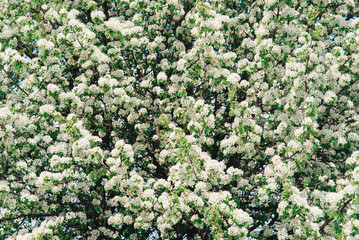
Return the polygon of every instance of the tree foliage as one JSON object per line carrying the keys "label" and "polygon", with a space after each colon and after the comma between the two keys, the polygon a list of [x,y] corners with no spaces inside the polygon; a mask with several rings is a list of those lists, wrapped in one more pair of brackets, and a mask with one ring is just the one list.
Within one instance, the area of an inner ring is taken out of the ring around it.
{"label": "tree foliage", "polygon": [[177,0],[61,0],[0,0],[0,239],[359,239],[359,150],[359,32],[358,3],[353,0],[199,0],[195,1]]}

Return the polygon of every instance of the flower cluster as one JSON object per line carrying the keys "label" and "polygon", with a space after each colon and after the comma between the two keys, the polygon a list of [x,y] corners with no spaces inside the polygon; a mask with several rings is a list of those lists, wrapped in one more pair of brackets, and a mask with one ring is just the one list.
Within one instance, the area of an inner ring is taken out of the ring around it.
{"label": "flower cluster", "polygon": [[199,1],[160,0],[50,1],[8,0],[0,3],[0,239],[358,239],[359,179],[359,4],[353,0],[320,0],[306,1],[252,0],[235,1],[221,0]]}

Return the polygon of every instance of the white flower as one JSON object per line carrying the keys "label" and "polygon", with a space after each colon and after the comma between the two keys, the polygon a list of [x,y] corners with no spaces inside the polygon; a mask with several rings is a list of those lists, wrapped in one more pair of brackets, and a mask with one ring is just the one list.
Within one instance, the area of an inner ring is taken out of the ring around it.
{"label": "white flower", "polygon": [[324,98],[323,98],[326,103],[328,103],[335,100],[336,96],[336,94],[332,91],[327,91],[324,96]]}
{"label": "white flower", "polygon": [[267,35],[269,33],[268,28],[267,30],[263,24],[262,24],[255,30],[255,34],[258,36],[260,36]]}
{"label": "white flower", "polygon": [[249,86],[251,84],[246,80],[241,80],[239,86],[241,88],[245,88]]}
{"label": "white flower", "polygon": [[0,181],[0,191],[2,191],[9,192],[10,190],[8,183],[9,182],[4,181]]}
{"label": "white flower", "polygon": [[119,213],[116,214],[116,215],[109,217],[108,221],[109,225],[118,225],[122,224],[123,220],[123,215]]}
{"label": "white flower", "polygon": [[160,72],[157,76],[157,78],[163,80],[167,80],[167,76],[164,72]]}
{"label": "white flower", "polygon": [[54,112],[55,109],[53,105],[47,104],[48,105],[44,105],[40,107],[39,112],[41,114],[47,113],[48,114],[52,114],[50,113]]}
{"label": "white flower", "polygon": [[53,84],[49,84],[47,87],[47,90],[48,88],[49,92],[53,92],[52,93],[60,91],[60,89],[57,85]]}
{"label": "white flower", "polygon": [[[73,9],[69,11],[67,15],[68,18],[71,19],[75,19],[78,14],[79,16],[80,12],[78,10],[74,9]],[[66,15],[66,10],[62,9],[60,11],[60,15],[61,13],[65,13]]]}
{"label": "white flower", "polygon": [[184,59],[180,59],[177,63],[177,70],[181,71],[184,70],[185,65],[187,61]]}
{"label": "white flower", "polygon": [[133,221],[132,217],[128,215],[123,218],[123,222],[126,224],[131,224]]}
{"label": "white flower", "polygon": [[114,31],[118,31],[119,32],[123,29],[123,25],[119,20],[114,18],[111,18],[107,21],[106,21],[105,25],[110,29]]}
{"label": "white flower", "polygon": [[208,20],[206,23],[207,27],[208,27],[214,30],[218,30],[222,27],[222,23],[220,19],[217,17],[211,20]]}
{"label": "white flower", "polygon": [[241,232],[240,233],[240,228],[238,226],[234,225],[233,225],[228,229],[228,235],[233,236],[238,236]]}
{"label": "white flower", "polygon": [[16,164],[18,168],[22,169],[26,169],[27,167],[27,165],[25,161],[21,161]]}
{"label": "white flower", "polygon": [[323,209],[322,211],[319,207],[315,206],[313,206],[309,208],[311,214],[313,215],[314,219],[316,219],[323,216],[324,214]]}
{"label": "white flower", "polygon": [[154,188],[157,189],[161,186],[161,187],[170,188],[170,183],[167,181],[163,179],[159,179],[154,185]]}
{"label": "white flower", "polygon": [[293,193],[295,194],[291,195],[289,199],[296,205],[298,206],[302,206],[304,207],[308,206],[307,200],[300,195],[296,193]]}
{"label": "white flower", "polygon": [[297,129],[294,131],[294,133],[297,138],[302,134],[303,134],[304,130],[303,127],[301,127]]}
{"label": "white flower", "polygon": [[101,77],[98,81],[99,86],[103,86],[102,87],[106,85],[107,86],[111,88],[114,86],[117,86],[118,85],[118,81],[116,79],[105,77]]}
{"label": "white flower", "polygon": [[338,139],[338,143],[340,144],[344,144],[343,145],[347,143],[346,139],[343,137],[339,137]]}
{"label": "white flower", "polygon": [[107,63],[111,61],[111,60],[106,54],[102,53],[100,49],[96,47],[94,47],[94,49],[92,50],[94,50],[92,55],[91,56],[92,59],[98,62],[102,62]]}
{"label": "white flower", "polygon": [[286,132],[287,126],[286,122],[282,121],[278,126],[277,128],[277,132],[280,134],[284,134]]}
{"label": "white flower", "polygon": [[133,47],[139,47],[141,43],[140,42],[138,38],[131,38],[130,42]]}
{"label": "white flower", "polygon": [[8,110],[10,109],[6,107],[2,107],[1,109],[0,107],[0,119],[4,119],[10,116],[11,114],[10,110]]}
{"label": "white flower", "polygon": [[342,197],[344,197],[342,192],[328,192],[325,194],[324,201],[330,204],[330,208],[333,209],[335,209],[337,207],[337,203],[341,200],[344,198]]}
{"label": "white flower", "polygon": [[97,18],[101,20],[104,20],[105,18],[105,14],[101,11],[95,10],[97,11],[92,11],[91,14],[91,18],[93,19]]}
{"label": "white flower", "polygon": [[275,154],[275,150],[272,148],[267,148],[265,152],[265,154],[271,156]]}
{"label": "white flower", "polygon": [[78,140],[77,143],[77,147],[81,149],[86,149],[90,146],[90,142],[88,138],[82,138]]}
{"label": "white flower", "polygon": [[276,2],[277,4],[277,0],[265,0],[265,3],[268,8],[275,4]]}
{"label": "white flower", "polygon": [[154,190],[152,189],[146,189],[143,193],[143,197],[146,198],[150,198],[154,197]]}
{"label": "white flower", "polygon": [[208,198],[209,198],[208,202],[211,204],[216,205],[220,202],[224,201],[226,198],[230,196],[230,193],[226,191],[222,191],[224,192],[214,192],[208,193]]}
{"label": "white flower", "polygon": [[53,48],[54,48],[55,44],[50,41],[49,41],[46,39],[39,39],[37,42],[38,47],[45,47],[45,49],[49,50]]}
{"label": "white flower", "polygon": [[311,125],[313,121],[312,120],[311,118],[307,117],[303,119],[302,123],[305,125]]}
{"label": "white flower", "polygon": [[242,224],[246,223],[250,225],[253,221],[249,214],[241,209],[235,209],[232,211],[232,215],[234,220],[237,224]]}
{"label": "white flower", "polygon": [[227,77],[227,81],[231,83],[232,84],[237,84],[240,80],[241,79],[239,75],[236,73],[232,73]]}

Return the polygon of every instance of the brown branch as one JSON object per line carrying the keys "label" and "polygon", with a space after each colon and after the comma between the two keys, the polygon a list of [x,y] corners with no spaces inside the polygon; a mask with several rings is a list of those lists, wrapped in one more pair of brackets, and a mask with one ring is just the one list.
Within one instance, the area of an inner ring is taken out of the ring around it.
{"label": "brown branch", "polygon": [[243,31],[250,39],[254,41],[255,40],[253,36],[252,36],[247,32],[243,29]]}
{"label": "brown branch", "polygon": [[19,86],[18,84],[9,74],[3,67],[2,69],[8,77],[18,89],[26,95],[28,96],[30,94],[28,93]]}
{"label": "brown branch", "polygon": [[158,125],[156,126],[155,127],[156,133],[158,137],[158,140],[160,140],[160,130]]}
{"label": "brown branch", "polygon": [[27,214],[16,216],[5,218],[0,219],[0,223],[1,222],[9,221],[21,218],[34,218],[47,217],[56,216],[56,215],[41,213],[33,213],[35,214],[31,214],[25,215]]}
{"label": "brown branch", "polygon": [[103,1],[102,6],[104,13],[106,17],[106,22],[108,20],[110,16],[109,17],[109,12],[108,1],[106,0],[107,1]]}
{"label": "brown branch", "polygon": [[[321,234],[324,234],[324,230],[326,226],[334,220],[334,217],[330,218],[327,218],[326,220],[320,228],[319,230]],[[344,213],[345,209],[350,203],[353,199],[351,198],[349,198],[343,205],[338,208],[340,209],[338,209],[340,213]]]}

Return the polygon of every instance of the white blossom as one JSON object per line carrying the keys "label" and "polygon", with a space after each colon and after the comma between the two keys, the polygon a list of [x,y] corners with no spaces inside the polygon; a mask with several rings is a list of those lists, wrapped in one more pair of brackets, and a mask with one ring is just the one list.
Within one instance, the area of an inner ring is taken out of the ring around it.
{"label": "white blossom", "polygon": [[235,1],[152,1],[122,0],[92,1],[20,1],[1,1],[0,9],[0,239],[178,239],[358,239],[357,229],[359,162],[358,142],[359,70],[359,32],[358,7],[356,1],[304,0],[283,1],[271,0]]}
{"label": "white blossom", "polygon": [[42,106],[41,106],[39,110],[39,113],[42,114],[46,113],[48,114],[52,114],[50,113],[54,112],[55,109],[53,105],[47,104]]}
{"label": "white blossom", "polygon": [[40,47],[44,47],[49,50],[55,47],[55,44],[50,41],[49,41],[46,39],[39,39],[37,42],[37,46]]}

